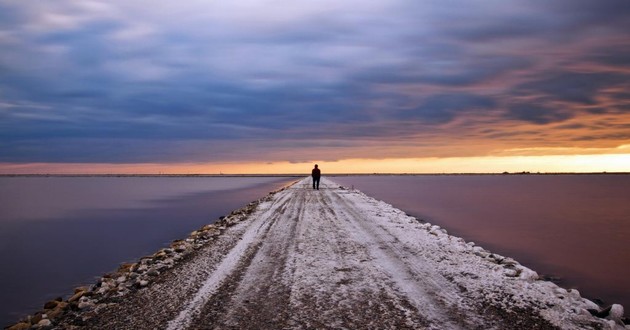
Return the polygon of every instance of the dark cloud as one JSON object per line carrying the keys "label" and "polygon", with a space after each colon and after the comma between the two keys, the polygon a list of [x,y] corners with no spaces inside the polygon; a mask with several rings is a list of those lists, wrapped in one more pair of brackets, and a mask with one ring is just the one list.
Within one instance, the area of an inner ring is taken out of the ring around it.
{"label": "dark cloud", "polygon": [[574,116],[574,114],[566,110],[560,110],[546,107],[542,105],[538,105],[529,103],[531,104],[518,104],[510,106],[507,113],[507,118],[520,120],[536,124],[546,124],[564,121]]}
{"label": "dark cloud", "polygon": [[[444,134],[470,134],[478,130],[471,118],[494,127],[521,122],[543,126],[583,115],[622,115],[628,113],[628,57],[629,5],[627,1],[507,1],[488,3],[391,2],[297,3],[277,8],[270,4],[203,3],[177,4],[130,1],[123,3],[62,1],[1,3],[0,11],[0,161],[113,162],[238,160],[240,155],[265,158],[274,153],[291,154],[291,150],[308,147],[347,151],[368,141],[385,146],[418,143],[413,137],[424,133],[428,145],[453,138]],[[442,131],[443,127],[461,118],[469,131]],[[496,143],[506,131],[498,129],[487,143]],[[520,132],[519,138],[527,144],[528,134]]]}
{"label": "dark cloud", "polygon": [[614,46],[610,46],[598,47],[590,50],[589,54],[585,57],[584,61],[591,61],[598,64],[602,64],[622,68],[630,68],[630,45],[626,44],[619,44]]}
{"label": "dark cloud", "polygon": [[578,103],[588,105],[592,105],[597,104],[596,97],[604,88],[616,87],[627,82],[630,76],[622,73],[595,72],[589,73],[563,71],[565,72],[547,72],[540,74],[529,81],[520,85],[516,86],[516,94],[521,96],[536,95],[542,94],[556,100]]}
{"label": "dark cloud", "polygon": [[495,104],[494,100],[490,98],[471,94],[459,93],[461,94],[443,94],[433,95],[429,97],[419,106],[413,109],[404,110],[399,113],[399,118],[406,120],[419,120],[430,123],[445,123],[450,121],[461,113],[484,109],[493,108]]}

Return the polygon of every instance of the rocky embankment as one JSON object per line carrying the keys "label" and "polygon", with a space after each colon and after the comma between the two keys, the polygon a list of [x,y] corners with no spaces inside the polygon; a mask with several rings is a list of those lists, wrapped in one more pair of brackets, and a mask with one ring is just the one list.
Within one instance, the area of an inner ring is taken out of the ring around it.
{"label": "rocky embankment", "polygon": [[89,320],[98,315],[100,310],[134,292],[142,289],[159,279],[162,273],[174,267],[179,263],[187,259],[198,250],[214,239],[218,237],[229,227],[247,218],[256,208],[261,201],[269,199],[276,192],[272,192],[269,196],[251,203],[240,209],[233,211],[229,215],[222,217],[215,223],[206,225],[190,234],[188,238],[173,241],[168,248],[163,248],[153,254],[142,258],[136,262],[130,263],[123,263],[116,271],[105,274],[93,284],[89,286],[82,286],[75,288],[73,293],[66,298],[60,297],[45,303],[42,310],[21,320],[15,324],[5,327],[6,330],[49,329],[63,329],[82,328]]}

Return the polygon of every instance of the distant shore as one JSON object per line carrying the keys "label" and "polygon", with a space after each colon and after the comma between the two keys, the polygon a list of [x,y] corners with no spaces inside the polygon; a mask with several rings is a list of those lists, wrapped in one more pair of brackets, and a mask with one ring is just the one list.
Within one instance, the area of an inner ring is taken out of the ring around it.
{"label": "distant shore", "polygon": [[[290,173],[286,174],[0,174],[0,177],[164,177],[166,178],[171,177],[179,178],[186,177],[228,177],[303,177],[309,175],[305,173]],[[343,176],[373,176],[377,175],[382,176],[491,176],[514,175],[518,176],[527,175],[630,175],[630,172],[526,172],[479,173],[332,173],[323,175],[332,177]]]}

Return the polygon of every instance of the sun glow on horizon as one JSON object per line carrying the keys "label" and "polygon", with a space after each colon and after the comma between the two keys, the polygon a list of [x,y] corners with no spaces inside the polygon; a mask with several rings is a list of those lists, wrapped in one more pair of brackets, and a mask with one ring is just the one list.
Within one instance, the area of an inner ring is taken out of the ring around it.
{"label": "sun glow on horizon", "polygon": [[255,174],[259,175],[270,174],[308,174],[313,164],[318,163],[324,174],[336,174],[405,173],[414,174],[447,173],[500,173],[504,172],[561,173],[630,172],[630,154],[600,154],[598,155],[556,155],[534,156],[502,156],[426,158],[354,159],[347,159],[336,161],[317,161],[297,163],[285,162],[181,163],[164,164],[152,163],[129,164],[53,163],[34,163],[20,164],[4,163],[0,164],[0,174],[149,174],[153,175],[166,174]]}

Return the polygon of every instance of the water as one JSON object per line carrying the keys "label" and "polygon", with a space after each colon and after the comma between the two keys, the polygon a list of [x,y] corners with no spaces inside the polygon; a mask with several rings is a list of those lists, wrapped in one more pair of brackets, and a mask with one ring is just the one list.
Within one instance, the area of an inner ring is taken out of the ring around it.
{"label": "water", "polygon": [[386,201],[412,215],[447,229],[449,233],[474,242],[496,253],[512,257],[541,274],[559,277],[561,286],[578,289],[585,297],[602,299],[607,303],[619,303],[630,309],[630,249],[627,241],[630,236],[630,175],[502,175],[486,176],[465,175],[461,176],[350,176],[332,178],[335,182],[348,187],[352,186],[375,198]]}
{"label": "water", "polygon": [[148,255],[169,244],[173,240],[187,237],[190,232],[206,224],[216,221],[219,217],[295,180],[297,178],[249,177],[138,177],[0,177],[0,293],[0,327],[16,321],[21,317],[36,311],[48,300],[69,294],[75,286],[94,283],[95,277],[116,269],[120,263]]}

